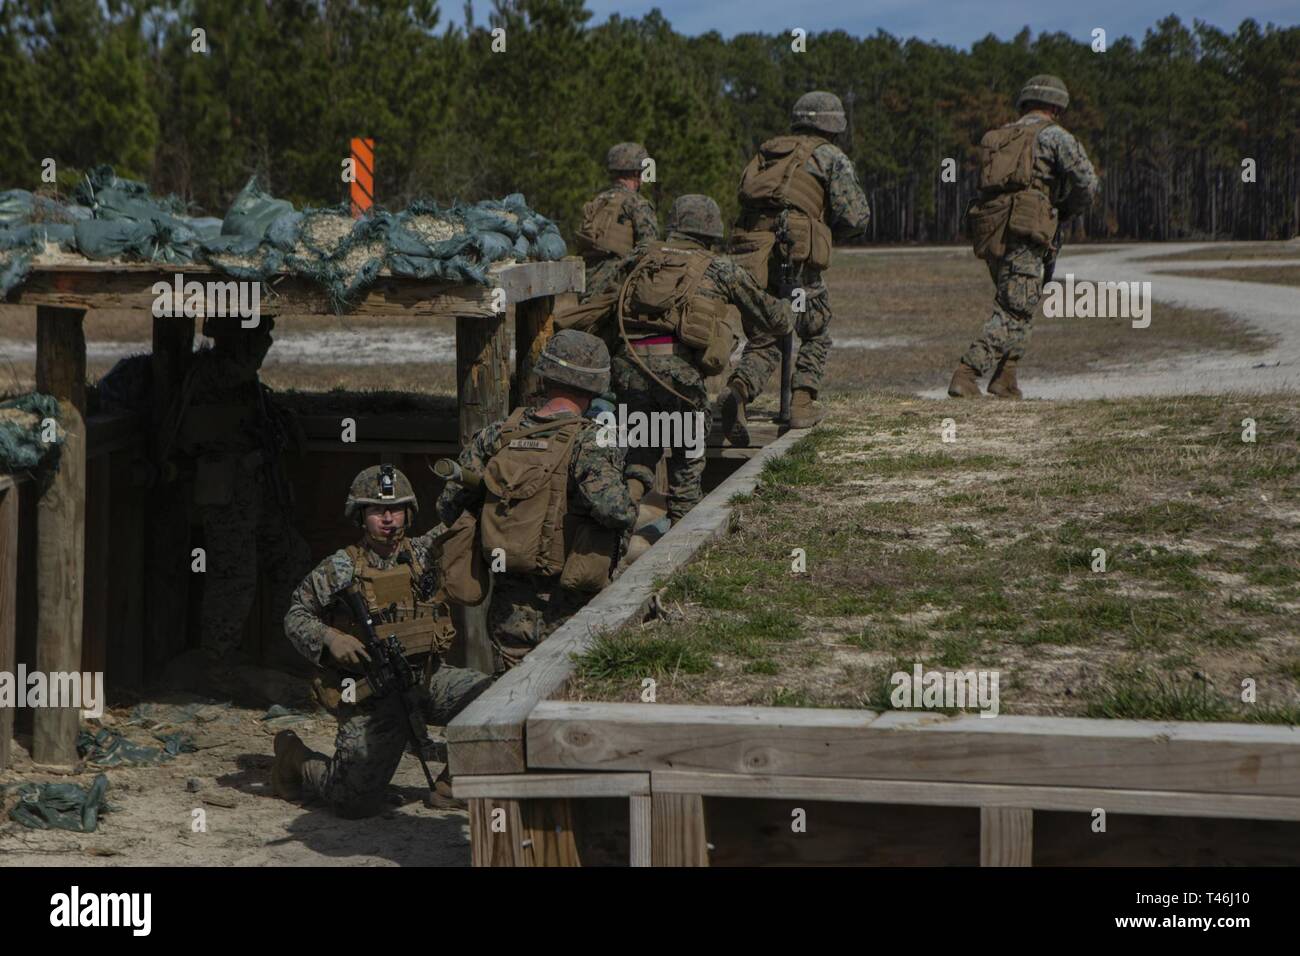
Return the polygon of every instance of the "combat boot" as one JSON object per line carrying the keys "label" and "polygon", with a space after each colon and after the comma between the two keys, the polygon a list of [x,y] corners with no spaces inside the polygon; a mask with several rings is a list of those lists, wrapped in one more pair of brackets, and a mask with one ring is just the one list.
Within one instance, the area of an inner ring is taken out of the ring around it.
{"label": "combat boot", "polygon": [[796,387],[793,391],[793,399],[789,423],[789,427],[793,429],[804,429],[813,427],[825,417],[825,409],[815,402],[814,393],[809,389]]}
{"label": "combat boot", "polygon": [[283,730],[274,737],[274,750],[275,756],[271,772],[271,787],[273,795],[288,800],[299,800],[302,794],[302,774],[305,761],[312,753],[303,741],[293,731]]}
{"label": "combat boot", "polygon": [[731,382],[722,396],[720,409],[722,417],[722,427],[724,438],[736,447],[748,447],[750,441],[745,410],[749,397],[743,386],[738,382]]}
{"label": "combat boot", "polygon": [[1017,358],[1004,357],[995,371],[987,387],[988,394],[1003,399],[1019,400],[1023,398],[1023,392],[1019,389],[1016,374]]}
{"label": "combat boot", "polygon": [[979,374],[974,368],[963,361],[959,365],[953,375],[948,388],[948,396],[956,398],[976,398],[981,397],[978,381]]}
{"label": "combat boot", "polygon": [[627,478],[627,486],[631,499],[634,504],[639,504],[644,496],[647,489],[645,484],[640,480],[636,478]]}
{"label": "combat boot", "polygon": [[465,800],[454,797],[453,793],[451,777],[448,769],[445,767],[436,779],[434,788],[425,803],[432,808],[439,809],[454,809],[465,810],[468,806]]}

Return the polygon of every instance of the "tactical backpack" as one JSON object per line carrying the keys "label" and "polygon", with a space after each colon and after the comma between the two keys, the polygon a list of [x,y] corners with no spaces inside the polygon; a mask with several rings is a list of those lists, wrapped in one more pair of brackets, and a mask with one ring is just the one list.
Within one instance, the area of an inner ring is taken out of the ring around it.
{"label": "tactical backpack", "polygon": [[[696,293],[715,255],[708,250],[663,246],[646,253],[636,264],[620,290],[618,308],[620,331],[626,342],[628,325],[641,334],[672,334],[681,344],[699,352],[696,363],[703,375],[715,375],[724,367],[729,350],[719,350],[719,344],[725,336],[726,301]],[[681,396],[646,367],[628,343],[628,354],[653,378],[675,395]]]}
{"label": "tactical backpack", "polygon": [[824,220],[826,195],[824,185],[805,167],[816,148],[829,141],[822,137],[803,135],[784,135],[765,141],[744,170],[738,192],[745,228],[734,230],[732,250],[737,261],[751,272],[760,285],[767,286],[768,260],[778,241],[783,243],[782,256],[790,262],[820,272],[830,267],[831,233]]}
{"label": "tactical backpack", "polygon": [[1043,184],[1036,175],[1035,168],[1037,138],[1044,128],[1055,124],[1050,118],[1032,123],[1012,123],[986,133],[980,142],[980,162],[979,195],[967,208],[967,231],[976,255],[987,260],[1004,256],[1010,238],[1021,238],[1046,247],[1052,242],[1058,224],[1058,215]]}
{"label": "tactical backpack", "polygon": [[604,191],[584,205],[582,222],[575,234],[575,244],[586,260],[599,259],[610,255],[625,256],[631,253],[635,247],[635,237],[632,223],[619,221],[628,195],[618,191]]}
{"label": "tactical backpack", "polygon": [[620,538],[619,534],[604,528],[588,516],[568,513],[568,489],[570,464],[581,430],[597,427],[594,421],[581,417],[565,418],[525,427],[521,423],[526,410],[521,407],[506,420],[482,476],[485,500],[479,520],[481,554],[490,563],[503,553],[506,572],[547,576],[560,575],[561,587],[594,593],[609,583]]}

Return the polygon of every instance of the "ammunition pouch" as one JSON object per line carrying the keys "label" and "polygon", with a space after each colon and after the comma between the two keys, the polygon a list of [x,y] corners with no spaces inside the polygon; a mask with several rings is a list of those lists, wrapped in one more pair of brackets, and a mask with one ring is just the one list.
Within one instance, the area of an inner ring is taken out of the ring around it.
{"label": "ammunition pouch", "polygon": [[831,261],[832,245],[832,232],[820,219],[815,219],[796,209],[790,209],[787,213],[787,234],[791,245],[789,256],[790,262],[812,271],[823,271],[829,267]]}
{"label": "ammunition pouch", "polygon": [[1010,235],[1028,240],[1037,245],[1050,246],[1056,233],[1058,221],[1058,214],[1047,195],[1038,189],[1028,188],[1013,194],[1007,229]]}
{"label": "ammunition pouch", "polygon": [[1008,193],[995,196],[987,200],[974,199],[967,208],[966,221],[967,236],[972,240],[974,254],[982,259],[989,260],[1000,258],[1005,254],[1007,246],[1007,229],[1015,193]]}
{"label": "ammunition pouch", "polygon": [[770,259],[776,244],[776,237],[773,231],[761,229],[746,230],[736,229],[732,233],[731,258],[751,274],[760,287],[766,288],[768,284]]}
{"label": "ammunition pouch", "polygon": [[585,302],[578,302],[554,314],[554,330],[573,329],[585,332],[592,332],[612,315],[618,301],[618,291],[614,291],[593,296]]}
{"label": "ammunition pouch", "polygon": [[615,557],[620,545],[622,532],[603,527],[589,517],[581,515],[567,515],[565,534],[568,543],[568,551],[560,578],[560,585],[564,588],[583,593],[597,593],[609,584]]}
{"label": "ammunition pouch", "polygon": [[482,555],[478,518],[472,511],[466,510],[437,540],[441,548],[441,560],[443,575],[443,588],[449,601],[462,605],[475,606],[481,604],[488,592],[488,570]]}

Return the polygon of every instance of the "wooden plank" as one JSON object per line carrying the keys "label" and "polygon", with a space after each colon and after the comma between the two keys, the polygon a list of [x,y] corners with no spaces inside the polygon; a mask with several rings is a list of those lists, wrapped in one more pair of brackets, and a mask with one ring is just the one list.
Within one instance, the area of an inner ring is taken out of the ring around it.
{"label": "wooden plank", "polygon": [[651,865],[658,867],[709,866],[709,861],[705,829],[703,801],[699,794],[651,793]]}
{"label": "wooden plank", "polygon": [[986,807],[980,809],[980,863],[981,867],[1006,866],[1033,866],[1033,813],[1032,809],[1003,807]]}
{"label": "wooden plank", "polygon": [[[19,517],[19,492],[16,484],[6,481],[0,488],[0,672],[14,674],[16,669],[16,629]],[[11,707],[0,707],[0,773],[8,767],[14,728],[15,709]]]}
{"label": "wooden plank", "polygon": [[[37,630],[36,669],[49,675],[81,671],[83,610],[86,452],[85,413],[85,341],[81,310],[37,308],[36,390],[52,395],[60,402],[60,426],[65,434],[58,465],[37,503]],[[78,707],[46,707],[36,709],[33,715],[33,760],[40,764],[70,766],[77,761],[76,740],[81,721]]]}
{"label": "wooden plank", "polygon": [[622,797],[636,794],[648,794],[650,790],[650,775],[642,773],[616,773],[612,774],[521,774],[457,776],[452,779],[455,797],[462,799],[496,798],[501,799]]}
{"label": "wooden plank", "polygon": [[469,816],[472,865],[477,867],[494,866],[520,867],[525,865],[523,842],[527,837],[522,819],[520,801],[510,800],[473,799],[469,801]]}
{"label": "wooden plank", "polygon": [[753,707],[700,707],[659,704],[542,701],[527,719],[527,758],[530,770],[605,771],[699,770],[725,773],[1162,790],[1300,797],[1300,729],[1280,726],[1004,716],[993,719],[916,713]]}
{"label": "wooden plank", "polygon": [[[582,288],[583,272],[581,260],[569,259],[552,262],[502,263],[489,270],[488,285],[469,284],[455,285],[382,275],[369,290],[345,311],[357,316],[493,317],[494,288],[504,289],[507,304]],[[151,311],[157,297],[152,288],[156,281],[173,282],[177,273],[202,280],[231,281],[230,277],[200,265],[177,267],[146,263],[89,263],[62,265],[34,265],[25,282],[11,294],[10,301],[26,305],[72,308]],[[259,305],[264,314],[311,314],[334,315],[339,311],[324,289],[308,279],[283,274],[263,282]]]}
{"label": "wooden plank", "polygon": [[625,572],[526,657],[523,663],[507,672],[489,691],[479,697],[446,728],[452,774],[524,772],[524,724],[536,703],[561,689],[572,674],[572,656],[587,648],[595,635],[640,617],[663,579],[690,561],[701,547],[726,531],[731,511],[731,498],[752,491],[766,462],[782,456],[801,434],[792,431],[764,449],[715,489]]}
{"label": "wooden plank", "polygon": [[648,867],[652,865],[653,855],[652,832],[652,797],[648,794],[634,794],[629,797],[630,837],[630,851],[629,864],[633,867]]}
{"label": "wooden plank", "polygon": [[653,792],[697,793],[709,797],[803,800],[857,803],[962,807],[1017,807],[1048,811],[1074,811],[1088,813],[1099,808],[1110,814],[1119,814],[1300,821],[1300,798],[1169,791],[951,783],[935,781],[879,780],[822,777],[731,774],[667,770],[650,774]]}
{"label": "wooden plank", "polygon": [[570,803],[568,799],[530,799],[522,803],[521,813],[527,836],[523,844],[524,866],[549,867],[575,867],[581,865],[576,842]]}

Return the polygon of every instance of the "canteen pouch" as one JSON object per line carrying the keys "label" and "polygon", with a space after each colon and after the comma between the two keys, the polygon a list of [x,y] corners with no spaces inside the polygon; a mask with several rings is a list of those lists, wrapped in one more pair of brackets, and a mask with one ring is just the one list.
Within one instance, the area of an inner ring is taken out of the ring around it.
{"label": "canteen pouch", "polygon": [[1006,234],[1013,200],[1016,194],[1001,194],[987,201],[974,200],[968,207],[966,216],[967,234],[972,241],[974,255],[987,260],[1003,257],[1006,250]]}
{"label": "canteen pouch", "polygon": [[773,232],[765,230],[734,230],[731,245],[731,258],[749,272],[760,287],[766,288],[768,283],[769,263],[772,251],[776,243],[776,237]]}
{"label": "canteen pouch", "polygon": [[1049,197],[1039,190],[1030,188],[1014,193],[1007,227],[1010,235],[1026,239],[1038,245],[1047,246],[1051,244],[1057,228],[1058,214],[1052,206]]}
{"label": "canteen pouch", "polygon": [[445,531],[436,540],[441,549],[441,563],[443,575],[443,588],[449,602],[463,605],[474,606],[482,603],[488,592],[488,570],[480,548],[479,522],[473,512],[467,510]]}

